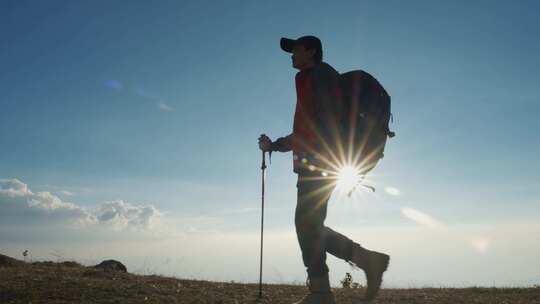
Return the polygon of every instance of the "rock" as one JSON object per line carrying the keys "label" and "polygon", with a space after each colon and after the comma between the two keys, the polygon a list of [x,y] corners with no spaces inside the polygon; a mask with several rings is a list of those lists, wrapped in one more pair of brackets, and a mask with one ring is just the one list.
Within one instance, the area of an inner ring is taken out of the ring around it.
{"label": "rock", "polygon": [[112,271],[127,272],[127,268],[120,262],[115,260],[105,260],[103,261],[97,265],[93,266],[95,268],[102,269],[106,271]]}

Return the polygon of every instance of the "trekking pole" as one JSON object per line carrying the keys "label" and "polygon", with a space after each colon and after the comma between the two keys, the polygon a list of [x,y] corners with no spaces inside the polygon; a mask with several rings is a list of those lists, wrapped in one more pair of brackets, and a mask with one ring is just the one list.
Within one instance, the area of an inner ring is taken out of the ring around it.
{"label": "trekking pole", "polygon": [[262,205],[261,218],[261,233],[260,254],[260,274],[259,287],[259,291],[258,300],[262,299],[262,271],[263,249],[263,235],[264,213],[264,206],[265,184],[265,171],[266,167],[265,160],[265,151],[263,151],[262,154],[262,163],[261,167],[262,177],[262,192],[261,201]]}

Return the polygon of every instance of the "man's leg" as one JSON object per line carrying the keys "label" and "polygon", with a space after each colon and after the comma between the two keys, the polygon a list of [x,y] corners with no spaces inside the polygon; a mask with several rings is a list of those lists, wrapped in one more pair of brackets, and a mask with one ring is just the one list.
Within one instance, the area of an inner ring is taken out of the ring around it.
{"label": "man's leg", "polygon": [[326,264],[326,251],[324,225],[324,221],[326,217],[328,201],[333,188],[329,183],[322,180],[315,176],[299,174],[297,186],[297,204],[295,214],[295,223],[298,241],[302,252],[303,262],[310,277],[315,276],[321,276],[327,274],[329,270]]}
{"label": "man's leg", "polygon": [[299,175],[297,185],[298,197],[295,215],[295,222],[298,240],[302,251],[302,256],[304,264],[310,277],[320,277],[328,274],[329,269],[326,263],[326,252],[346,261],[351,262],[365,271],[368,283],[366,299],[372,299],[376,294],[382,281],[382,274],[386,270],[389,259],[388,255],[368,250],[341,234],[323,225],[326,217],[328,201],[334,188],[332,181],[308,175]]}
{"label": "man's leg", "polygon": [[353,241],[341,234],[323,225],[326,217],[328,201],[333,190],[334,186],[332,181],[309,175],[299,175],[297,184],[298,192],[298,198],[295,216],[295,221],[298,240],[302,251],[303,260],[309,274],[317,276],[329,272],[328,268],[326,264],[326,252],[346,261],[350,261],[352,255]]}
{"label": "man's leg", "polygon": [[327,204],[330,195],[332,191],[331,187],[327,187],[319,180],[313,180],[314,176],[299,175],[297,184],[298,192],[298,197],[295,215],[295,222],[298,240],[301,248],[303,261],[307,269],[309,281],[309,293],[299,301],[293,304],[335,304],[335,299],[330,287],[328,272],[328,268],[326,264],[326,254],[323,229],[323,223],[326,216]]}
{"label": "man's leg", "polygon": [[326,251],[336,257],[346,261],[350,261],[352,257],[352,253],[353,247],[354,242],[350,239],[343,235],[335,231],[330,228],[325,226],[323,232],[323,234],[325,239]]}

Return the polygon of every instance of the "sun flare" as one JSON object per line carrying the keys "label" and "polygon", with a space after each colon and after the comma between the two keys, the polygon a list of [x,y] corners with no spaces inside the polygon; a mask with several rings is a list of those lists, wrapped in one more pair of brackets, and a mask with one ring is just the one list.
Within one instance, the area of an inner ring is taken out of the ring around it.
{"label": "sun flare", "polygon": [[344,192],[348,192],[352,190],[359,183],[360,179],[357,169],[352,166],[347,165],[340,169],[337,176],[336,188]]}

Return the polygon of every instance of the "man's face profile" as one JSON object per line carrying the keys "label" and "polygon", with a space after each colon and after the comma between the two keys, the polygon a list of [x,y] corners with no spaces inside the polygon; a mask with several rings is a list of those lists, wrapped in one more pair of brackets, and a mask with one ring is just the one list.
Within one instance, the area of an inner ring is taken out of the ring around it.
{"label": "man's face profile", "polygon": [[302,45],[295,45],[292,51],[292,63],[293,67],[300,70],[308,66],[313,63],[313,57],[315,53],[315,49],[312,49],[308,50]]}

